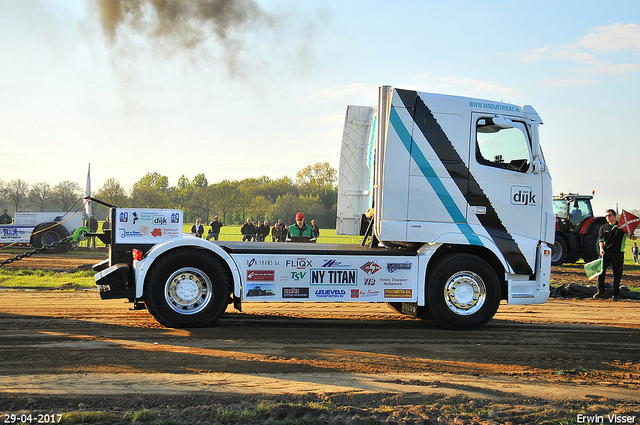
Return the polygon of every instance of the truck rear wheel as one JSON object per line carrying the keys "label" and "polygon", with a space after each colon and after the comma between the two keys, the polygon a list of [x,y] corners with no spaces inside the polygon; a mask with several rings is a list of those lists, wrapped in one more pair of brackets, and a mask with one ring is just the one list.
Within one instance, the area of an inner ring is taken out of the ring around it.
{"label": "truck rear wheel", "polygon": [[[31,239],[31,244],[36,248],[41,248],[44,246],[63,240],[69,236],[69,231],[64,226],[59,223],[51,222],[47,222],[45,223],[41,223],[36,226],[32,232]],[[52,247],[44,251],[45,253],[58,254],[63,254],[69,251],[70,247],[69,243],[59,244],[57,247]]]}
{"label": "truck rear wheel", "polygon": [[156,260],[152,265],[145,280],[144,289],[144,298],[148,309],[158,322],[167,327],[205,327],[214,323],[224,314],[230,298],[228,276],[219,261],[211,255],[204,251],[196,249],[179,249],[168,253]]}
{"label": "truck rear wheel", "polygon": [[485,261],[475,256],[467,254],[454,254],[443,259],[427,277],[427,304],[429,311],[429,316],[438,324],[446,328],[457,330],[473,329],[483,326],[493,318],[499,306],[501,298],[501,287],[495,270]]}

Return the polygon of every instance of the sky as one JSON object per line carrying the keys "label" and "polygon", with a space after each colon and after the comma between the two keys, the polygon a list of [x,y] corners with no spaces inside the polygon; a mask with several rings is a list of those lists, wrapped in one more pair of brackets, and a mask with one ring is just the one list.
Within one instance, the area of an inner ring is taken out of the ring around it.
{"label": "sky", "polygon": [[384,85],[533,106],[542,118],[541,143],[553,180],[554,192],[590,193],[595,190],[594,206],[597,214],[608,208],[640,209],[636,152],[639,145],[640,63],[640,1],[611,2],[582,0],[524,2],[506,1],[389,1],[191,0],[170,3],[170,9],[159,9],[160,0],[0,0],[0,180],[24,179],[27,183],[73,181],[84,187],[89,163],[93,190],[99,189],[108,178],[115,178],[128,190],[149,171],[166,175],[172,187],[183,174],[190,180],[202,172],[210,183],[264,176],[281,179],[317,162],[329,162],[337,169],[346,105],[376,106],[377,86]]}

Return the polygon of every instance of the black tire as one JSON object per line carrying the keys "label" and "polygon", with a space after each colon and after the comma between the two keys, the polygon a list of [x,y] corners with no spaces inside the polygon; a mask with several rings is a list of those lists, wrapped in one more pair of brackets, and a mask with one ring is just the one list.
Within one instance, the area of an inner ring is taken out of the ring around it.
{"label": "black tire", "polygon": [[190,327],[204,327],[209,326],[216,322],[224,313],[230,300],[229,278],[220,261],[206,251],[190,248],[185,248],[168,252],[153,263],[146,277],[144,285],[144,300],[148,310],[155,317],[158,322],[167,327],[185,328]]}
{"label": "black tire", "polygon": [[485,261],[478,257],[468,254],[455,254],[444,258],[428,273],[427,282],[427,304],[430,317],[442,327],[454,330],[466,330],[480,327],[491,321],[499,306],[501,298],[501,288],[498,276],[493,268]]}
{"label": "black tire", "polygon": [[[47,222],[45,223],[41,223],[36,226],[32,232],[31,239],[31,244],[36,248],[41,248],[52,243],[61,241],[69,236],[69,231],[64,226],[59,223],[51,222]],[[59,254],[63,254],[69,251],[71,246],[70,243],[64,243],[46,250],[42,253]]]}
{"label": "black tire", "polygon": [[588,231],[583,238],[582,253],[582,257],[585,263],[587,263],[599,258],[600,254],[599,249],[599,237],[598,239],[599,227],[597,226],[592,226]]}
{"label": "black tire", "polygon": [[567,261],[568,248],[565,240],[560,234],[556,233],[555,238],[554,244],[552,245],[551,264],[555,266],[556,265],[561,265]]}

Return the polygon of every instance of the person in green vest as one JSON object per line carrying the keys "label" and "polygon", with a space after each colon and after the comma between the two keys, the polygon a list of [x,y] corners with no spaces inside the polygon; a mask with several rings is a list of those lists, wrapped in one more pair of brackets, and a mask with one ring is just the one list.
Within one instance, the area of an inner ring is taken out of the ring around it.
{"label": "person in green vest", "polygon": [[299,212],[296,216],[296,220],[295,224],[290,225],[286,237],[286,242],[316,242],[316,238],[314,234],[311,226],[307,225],[304,221],[304,217],[303,213]]}

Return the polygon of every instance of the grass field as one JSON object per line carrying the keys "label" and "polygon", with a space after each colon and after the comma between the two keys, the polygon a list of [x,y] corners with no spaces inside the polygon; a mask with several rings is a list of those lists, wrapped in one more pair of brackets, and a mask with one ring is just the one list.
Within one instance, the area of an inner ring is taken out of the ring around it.
{"label": "grass field", "polygon": [[81,289],[90,289],[96,287],[94,276],[96,273],[91,270],[68,273],[61,273],[52,271],[42,270],[17,269],[11,270],[0,267],[0,287],[11,288],[32,288],[36,289],[40,288]]}

